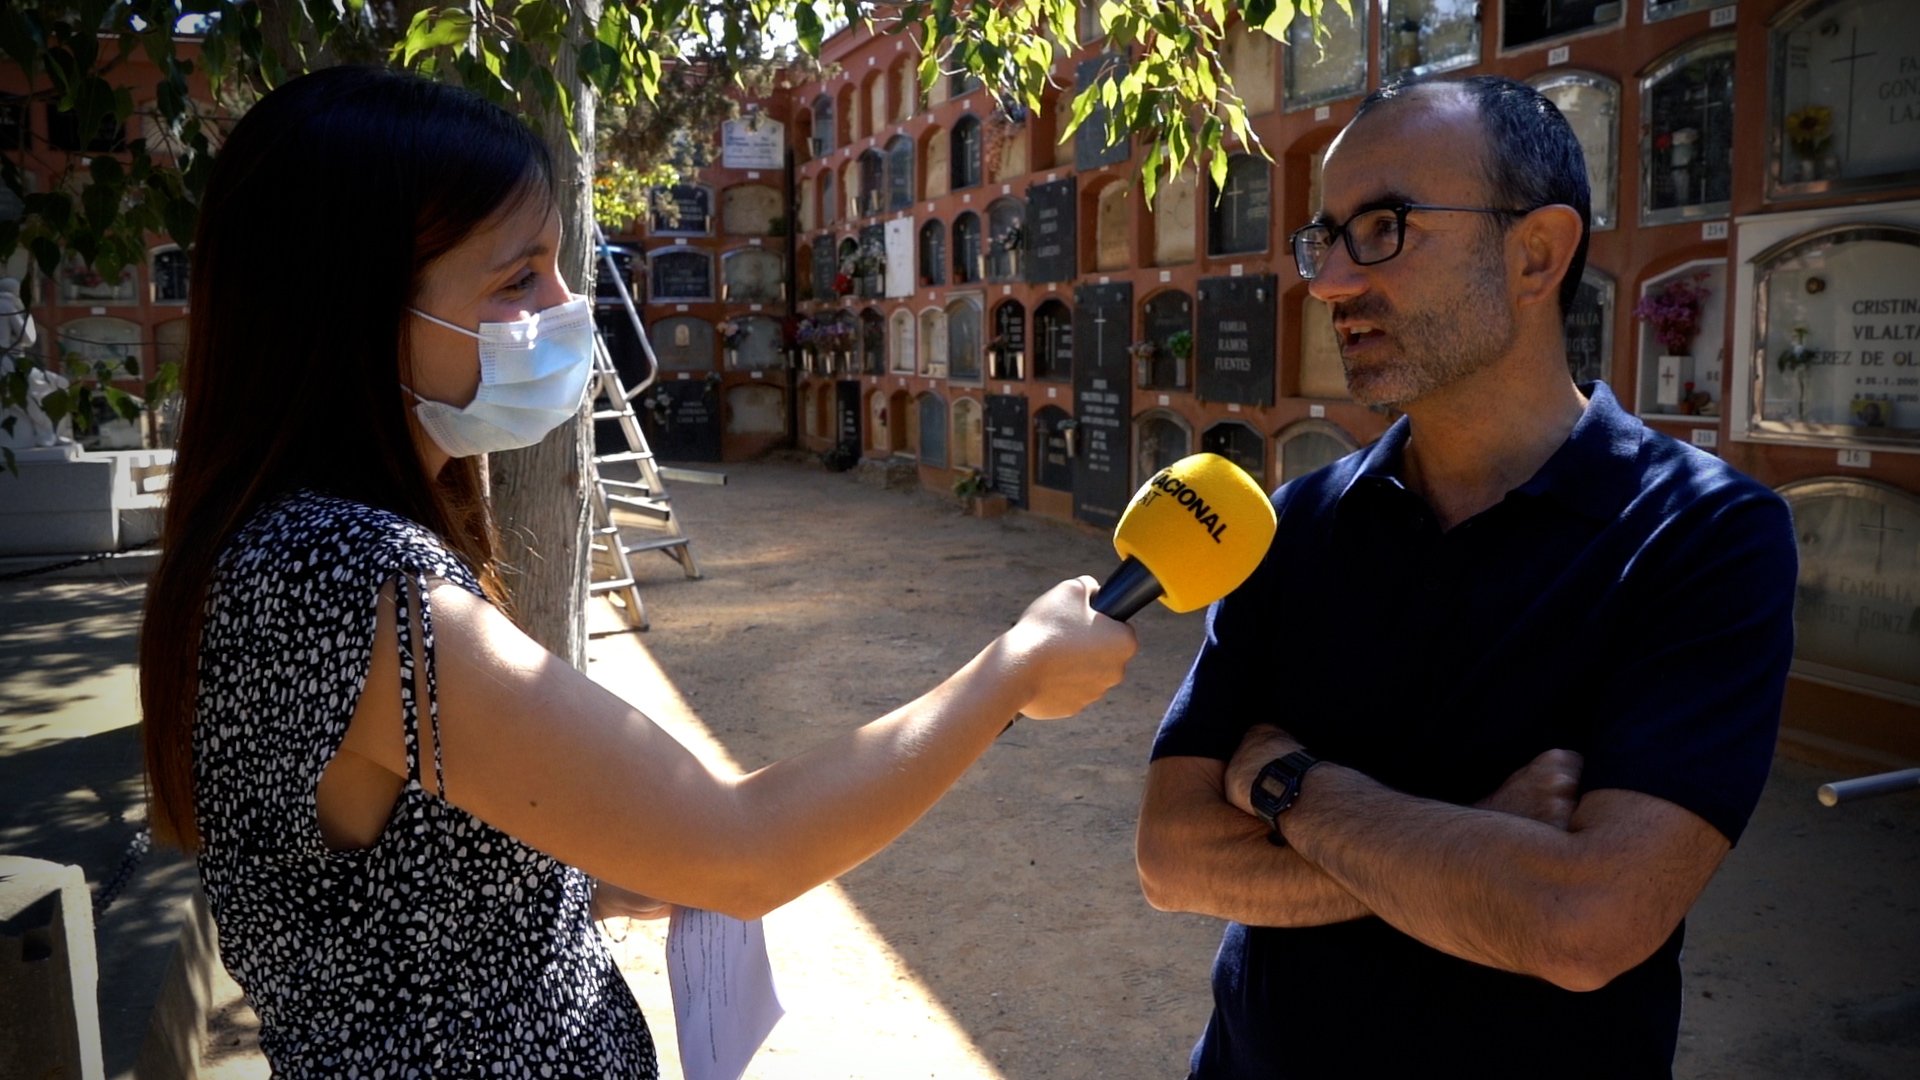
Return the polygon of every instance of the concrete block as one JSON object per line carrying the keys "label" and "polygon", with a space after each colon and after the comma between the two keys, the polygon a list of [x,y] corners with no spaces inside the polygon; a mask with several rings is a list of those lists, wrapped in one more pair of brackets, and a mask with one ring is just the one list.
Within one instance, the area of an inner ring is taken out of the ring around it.
{"label": "concrete block", "polygon": [[104,1077],[97,998],[98,971],[90,898],[81,869],[18,856],[0,856],[0,1078],[77,1077],[98,1080]]}
{"label": "concrete block", "polygon": [[0,555],[73,554],[118,550],[118,517],[113,511],[119,467],[114,460],[83,455],[51,459],[21,453],[17,463],[18,475],[0,474]]}

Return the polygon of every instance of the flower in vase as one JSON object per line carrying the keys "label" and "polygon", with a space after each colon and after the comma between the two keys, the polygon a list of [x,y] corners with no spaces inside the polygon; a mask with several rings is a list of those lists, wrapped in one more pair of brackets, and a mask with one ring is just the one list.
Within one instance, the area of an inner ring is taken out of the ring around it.
{"label": "flower in vase", "polygon": [[1786,120],[1785,129],[1787,137],[1797,154],[1804,158],[1815,158],[1824,152],[1831,141],[1832,129],[1832,111],[1830,107],[1814,104],[1810,104],[1790,113]]}
{"label": "flower in vase", "polygon": [[1702,284],[1710,275],[1703,271],[1671,282],[1646,294],[1635,306],[1633,315],[1651,326],[1656,338],[1669,355],[1685,355],[1698,331],[1702,308],[1711,291]]}

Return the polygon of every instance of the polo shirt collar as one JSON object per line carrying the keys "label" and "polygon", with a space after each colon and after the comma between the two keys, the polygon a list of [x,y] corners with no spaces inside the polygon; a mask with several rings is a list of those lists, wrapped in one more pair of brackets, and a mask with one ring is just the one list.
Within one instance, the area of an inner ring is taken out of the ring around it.
{"label": "polo shirt collar", "polygon": [[1646,429],[1640,421],[1623,410],[1607,384],[1598,381],[1580,388],[1590,403],[1563,444],[1532,478],[1515,489],[1518,494],[1553,499],[1579,513],[1604,520],[1617,516],[1638,489],[1637,471],[1630,466],[1639,458]]}
{"label": "polo shirt collar", "polygon": [[[1634,470],[1623,467],[1638,459],[1646,427],[1623,410],[1606,383],[1597,381],[1580,387],[1590,402],[1568,437],[1534,476],[1514,490],[1517,494],[1553,499],[1580,513],[1602,519],[1615,517],[1637,489]],[[1411,419],[1403,415],[1364,453],[1358,468],[1339,496],[1342,501],[1355,490],[1404,489],[1403,462],[1405,446],[1411,434]]]}

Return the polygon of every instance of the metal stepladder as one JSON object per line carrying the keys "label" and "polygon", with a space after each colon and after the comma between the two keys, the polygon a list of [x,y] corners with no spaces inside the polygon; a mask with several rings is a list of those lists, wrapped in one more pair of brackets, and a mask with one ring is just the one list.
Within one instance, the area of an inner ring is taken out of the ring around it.
{"label": "metal stepladder", "polygon": [[[616,420],[628,449],[593,456],[589,497],[593,512],[589,596],[612,594],[630,628],[646,631],[649,623],[629,555],[656,550],[676,560],[690,579],[700,578],[690,545],[671,506],[660,467],[647,442],[631,402],[656,382],[658,363],[634,302],[602,230],[595,222],[594,237],[601,260],[634,327],[647,362],[647,374],[632,388],[625,387],[602,334],[595,329],[593,374],[589,392],[593,420]],[[638,468],[637,480],[608,478],[604,465],[632,463]],[[613,519],[616,507],[644,520],[638,526],[624,526]],[[679,478],[724,484],[724,474],[682,474]]]}

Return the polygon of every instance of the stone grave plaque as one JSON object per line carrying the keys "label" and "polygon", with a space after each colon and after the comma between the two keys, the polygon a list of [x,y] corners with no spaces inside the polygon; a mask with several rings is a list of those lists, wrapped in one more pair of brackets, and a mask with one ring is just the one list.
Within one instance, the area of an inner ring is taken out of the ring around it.
{"label": "stone grave plaque", "polygon": [[[1130,140],[1124,137],[1116,144],[1109,145],[1108,108],[1097,100],[1084,122],[1074,133],[1074,162],[1076,170],[1085,171],[1126,161],[1131,155]],[[1090,87],[1108,81],[1118,81],[1127,75],[1129,64],[1125,57],[1114,54],[1103,54],[1081,62],[1076,69],[1075,96]]]}
{"label": "stone grave plaque", "polygon": [[783,229],[786,224],[780,194],[775,188],[759,184],[746,184],[727,189],[722,195],[723,225],[727,233],[735,235],[770,235],[775,231],[774,224],[778,219]]}
{"label": "stone grave plaque", "polygon": [[652,264],[652,299],[657,300],[705,300],[713,297],[712,262],[707,253],[691,250],[663,252],[653,257]]}
{"label": "stone grave plaque", "polygon": [[1185,389],[1187,385],[1187,361],[1176,360],[1167,345],[1175,333],[1187,332],[1190,346],[1193,327],[1193,304],[1190,296],[1183,291],[1171,290],[1157,294],[1146,302],[1143,308],[1144,338],[1156,346],[1145,385],[1160,389]]}
{"label": "stone grave plaque", "polygon": [[911,218],[895,218],[884,223],[883,241],[886,263],[884,293],[887,298],[911,297],[915,291],[915,277],[914,226]]}
{"label": "stone grave plaque", "polygon": [[782,326],[778,320],[764,315],[751,315],[744,317],[735,317],[741,328],[741,335],[733,350],[730,367],[744,371],[779,369],[784,366]]}
{"label": "stone grave plaque", "polygon": [[1068,445],[1068,430],[1076,422],[1065,411],[1053,406],[1045,406],[1038,411],[1034,422],[1033,435],[1036,464],[1034,475],[1036,485],[1058,491],[1071,491],[1073,486],[1073,466]]}
{"label": "stone grave plaque", "polygon": [[1064,380],[1070,377],[1074,350],[1074,320],[1072,312],[1060,300],[1049,300],[1041,303],[1034,315],[1034,374],[1036,378],[1050,380]]}
{"label": "stone grave plaque", "polygon": [[1607,25],[1618,25],[1622,20],[1625,3],[1621,0],[1501,0],[1499,14],[1501,30],[1500,45],[1503,50],[1513,50],[1555,38]]}
{"label": "stone grave plaque", "polygon": [[1009,300],[1001,303],[994,309],[991,342],[991,348],[997,355],[990,377],[997,379],[1015,379],[1024,377],[1027,354],[1027,330],[1025,308],[1017,301]]}
{"label": "stone grave plaque", "polygon": [[784,300],[783,261],[775,252],[760,248],[749,248],[724,255],[722,264],[726,300],[731,303],[754,303],[775,304]]}
{"label": "stone grave plaque", "polygon": [[636,403],[651,448],[658,457],[666,460],[711,462],[720,460],[720,419],[716,386],[705,379],[663,381],[650,388]]}
{"label": "stone grave plaque", "polygon": [[1033,185],[1028,192],[1028,236],[1027,280],[1034,283],[1065,282],[1077,277],[1076,178],[1069,177],[1060,181]]}
{"label": "stone grave plaque", "polygon": [[1265,441],[1256,430],[1246,424],[1235,421],[1226,421],[1212,426],[1203,433],[1201,440],[1201,450],[1224,457],[1245,471],[1264,489]]}
{"label": "stone grave plaque", "polygon": [[1075,342],[1073,377],[1075,411],[1079,424],[1079,444],[1074,473],[1074,515],[1078,519],[1107,529],[1115,525],[1132,492],[1129,469],[1130,381],[1128,348],[1132,324],[1132,284],[1087,285],[1076,289]]}
{"label": "stone grave plaque", "polygon": [[1198,297],[1199,312],[1196,347],[1197,360],[1196,391],[1205,400],[1263,406],[1273,404],[1275,388],[1276,278],[1272,275],[1203,278]]}
{"label": "stone grave plaque", "polygon": [[1795,609],[1795,670],[1870,689],[1909,702],[1920,702],[1920,618],[1920,499],[1886,485],[1847,479],[1821,479],[1792,484],[1780,491],[1790,505],[1799,542],[1800,566]]}
{"label": "stone grave plaque", "polygon": [[856,380],[841,380],[835,383],[836,436],[839,446],[850,448],[856,455],[864,444],[862,430],[861,386]]}
{"label": "stone grave plaque", "polygon": [[1567,358],[1570,372],[1576,384],[1584,385],[1597,380],[1611,380],[1611,329],[1614,310],[1614,284],[1604,273],[1587,268],[1564,320]]}
{"label": "stone grave plaque", "polygon": [[837,273],[838,259],[833,236],[824,233],[816,240],[813,250],[813,294],[815,299],[830,300],[836,296],[833,285]]}
{"label": "stone grave plaque", "polygon": [[724,168],[762,170],[777,170],[784,167],[785,138],[783,124],[759,114],[755,113],[725,121],[722,126],[721,164]]}
{"label": "stone grave plaque", "polygon": [[[596,254],[593,264],[595,273],[595,303],[616,304],[621,302],[620,292],[613,275],[609,272],[606,259]],[[634,256],[631,250],[618,246],[611,246],[611,256],[619,275],[619,281],[625,284],[630,295],[634,294],[633,283],[633,270]]]}
{"label": "stone grave plaque", "polygon": [[948,461],[947,436],[947,407],[945,401],[936,394],[928,393],[920,396],[916,403],[919,419],[920,443],[918,459],[920,464],[937,467],[945,467]]}
{"label": "stone grave plaque", "polygon": [[682,185],[671,186],[666,192],[667,199],[676,210],[676,214],[657,212],[653,215],[651,232],[676,235],[701,235],[709,232],[710,194],[706,188],[696,185]]}
{"label": "stone grave plaque", "polygon": [[1016,395],[988,395],[985,399],[986,476],[992,489],[1007,497],[1013,505],[1024,508],[1028,505],[1026,483],[1028,458],[1026,436],[1028,424],[1028,404],[1025,397]]}
{"label": "stone grave plaque", "polygon": [[783,388],[759,382],[732,386],[726,392],[727,407],[726,430],[728,434],[749,436],[784,435],[787,430],[787,418],[785,392]]}
{"label": "stone grave plaque", "polygon": [[[715,353],[715,331],[712,324],[703,319],[689,316],[677,316],[658,321],[650,329],[650,339],[663,370],[672,372],[683,371],[705,372],[712,370]],[[628,323],[623,309],[617,309],[619,323]],[[627,378],[623,369],[621,378]]]}
{"label": "stone grave plaque", "polygon": [[[1269,164],[1255,155],[1236,154],[1229,161],[1226,184],[1208,210],[1208,250],[1213,255],[1260,252],[1268,249],[1272,210],[1272,176]],[[1209,178],[1209,193],[1215,191]]]}

